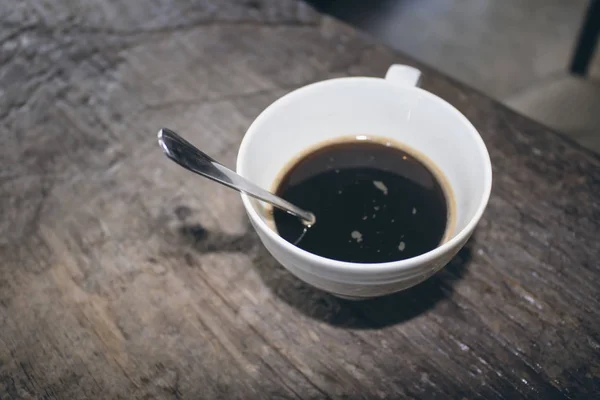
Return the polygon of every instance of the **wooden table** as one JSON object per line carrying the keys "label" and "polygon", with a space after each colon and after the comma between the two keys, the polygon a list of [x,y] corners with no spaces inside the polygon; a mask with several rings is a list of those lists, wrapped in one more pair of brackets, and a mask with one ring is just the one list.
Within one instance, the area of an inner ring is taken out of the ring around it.
{"label": "wooden table", "polygon": [[[152,1],[102,0],[76,2],[56,0],[10,1],[0,4],[0,322],[0,398],[84,399],[215,398],[234,399],[279,398],[414,398],[433,399],[598,398],[600,389],[600,158],[463,85],[372,42],[351,29],[291,0]],[[239,143],[253,118],[272,101],[296,87],[335,76],[360,75],[382,76],[391,63],[410,63],[424,70],[424,87],[451,102],[476,125],[488,146],[494,168],[494,187],[489,206],[471,242],[446,269],[421,285],[398,295],[362,302],[346,302],[317,291],[294,278],[271,258],[250,228],[238,194],[188,173],[163,157],[156,143],[156,131],[164,125],[180,131],[216,158],[233,167]]]}

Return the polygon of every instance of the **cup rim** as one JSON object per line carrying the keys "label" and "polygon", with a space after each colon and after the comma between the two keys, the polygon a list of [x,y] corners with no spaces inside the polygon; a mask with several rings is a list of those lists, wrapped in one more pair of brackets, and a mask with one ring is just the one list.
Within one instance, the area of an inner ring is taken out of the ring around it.
{"label": "cup rim", "polygon": [[247,156],[247,149],[263,121],[298,97],[317,88],[323,89],[342,83],[358,82],[388,86],[402,90],[415,91],[420,95],[449,110],[460,119],[475,141],[484,162],[484,189],[477,209],[467,224],[449,240],[434,249],[414,257],[402,260],[379,263],[357,263],[332,259],[317,255],[300,248],[287,241],[271,229],[253,206],[248,195],[241,193],[243,204],[255,227],[263,232],[275,243],[286,251],[294,254],[310,264],[334,272],[345,272],[366,273],[370,275],[395,271],[406,271],[427,264],[453,249],[468,238],[481,218],[489,201],[492,185],[492,169],[491,162],[487,148],[479,133],[469,120],[451,104],[434,94],[416,86],[407,86],[396,84],[382,78],[372,77],[340,77],[316,82],[296,89],[277,99],[261,112],[251,124],[243,138],[238,151],[236,167],[236,172],[244,177],[244,163]]}

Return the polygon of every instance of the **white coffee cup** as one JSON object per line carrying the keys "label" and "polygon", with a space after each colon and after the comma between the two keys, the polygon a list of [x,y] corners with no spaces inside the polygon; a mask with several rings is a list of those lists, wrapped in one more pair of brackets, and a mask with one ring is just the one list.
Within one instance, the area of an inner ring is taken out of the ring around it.
{"label": "white coffee cup", "polygon": [[272,190],[281,172],[299,155],[323,142],[342,137],[365,135],[380,138],[388,138],[422,154],[440,170],[450,188],[453,205],[454,226],[447,236],[447,240],[431,251],[410,259],[383,263],[352,263],[325,258],[298,248],[278,235],[269,220],[265,205],[242,194],[242,200],[251,221],[265,247],[285,268],[305,282],[338,296],[348,298],[365,298],[379,296],[403,290],[423,281],[445,266],[469,239],[482,215],[489,199],[492,181],[491,162],[483,140],[470,122],[454,107],[437,96],[417,87],[420,72],[414,68],[402,65],[392,65],[384,78],[354,77],[333,79],[315,83],[298,89],[280,98],[264,110],[250,126],[240,146],[237,162],[237,172],[264,188]]}

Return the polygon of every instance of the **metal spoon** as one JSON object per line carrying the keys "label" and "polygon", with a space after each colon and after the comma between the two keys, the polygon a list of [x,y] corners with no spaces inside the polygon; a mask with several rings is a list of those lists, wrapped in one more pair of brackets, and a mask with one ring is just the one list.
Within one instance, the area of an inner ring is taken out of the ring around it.
{"label": "metal spoon", "polygon": [[251,182],[222,165],[207,155],[185,140],[176,133],[166,128],[162,128],[158,133],[158,141],[167,157],[181,166],[191,171],[253,197],[273,205],[303,220],[306,225],[311,226],[316,222],[316,218],[314,214],[308,211],[302,209],[279,197],[257,186]]}

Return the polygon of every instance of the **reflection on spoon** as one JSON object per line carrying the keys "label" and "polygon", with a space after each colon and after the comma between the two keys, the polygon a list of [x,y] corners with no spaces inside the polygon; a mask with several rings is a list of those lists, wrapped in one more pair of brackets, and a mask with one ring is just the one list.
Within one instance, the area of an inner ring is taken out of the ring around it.
{"label": "reflection on spoon", "polygon": [[158,141],[167,157],[181,166],[191,171],[236,190],[270,204],[285,211],[290,214],[300,218],[305,225],[309,227],[315,224],[316,218],[314,214],[298,207],[266,190],[261,188],[222,165],[192,145],[173,131],[163,128],[158,133]]}

